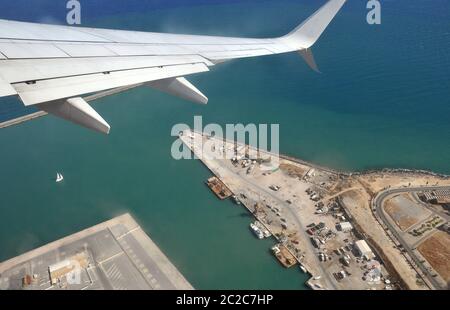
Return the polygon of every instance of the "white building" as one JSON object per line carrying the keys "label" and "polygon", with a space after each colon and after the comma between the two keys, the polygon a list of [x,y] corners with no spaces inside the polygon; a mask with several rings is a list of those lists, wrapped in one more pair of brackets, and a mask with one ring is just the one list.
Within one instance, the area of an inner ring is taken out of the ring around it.
{"label": "white building", "polygon": [[372,259],[374,256],[374,254],[369,246],[365,240],[358,240],[360,241],[356,241],[354,245],[358,253],[361,257],[365,257],[367,259]]}
{"label": "white building", "polygon": [[338,227],[341,231],[346,232],[352,231],[353,227],[350,222],[342,222],[338,224],[339,227]]}

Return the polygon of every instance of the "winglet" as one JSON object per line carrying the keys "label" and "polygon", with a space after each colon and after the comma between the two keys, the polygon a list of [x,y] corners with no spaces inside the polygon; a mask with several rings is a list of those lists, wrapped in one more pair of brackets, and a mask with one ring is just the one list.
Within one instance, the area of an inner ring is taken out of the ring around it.
{"label": "winglet", "polygon": [[330,0],[300,25],[289,34],[281,38],[281,41],[285,44],[299,50],[308,48],[315,44],[330,23],[345,3],[347,0]]}
{"label": "winglet", "polygon": [[299,53],[303,58],[307,64],[308,64],[311,69],[318,73],[321,73],[315,61],[315,59],[311,49],[302,49],[304,50],[300,50]]}

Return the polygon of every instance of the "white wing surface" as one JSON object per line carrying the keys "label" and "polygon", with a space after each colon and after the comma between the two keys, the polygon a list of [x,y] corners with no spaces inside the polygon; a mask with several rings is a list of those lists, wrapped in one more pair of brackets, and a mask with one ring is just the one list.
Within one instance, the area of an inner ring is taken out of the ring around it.
{"label": "white wing surface", "polygon": [[19,96],[25,106],[34,106],[38,109],[100,132],[109,133],[110,127],[89,105],[82,97],[88,94],[98,93],[144,85],[199,103],[207,104],[207,98],[196,88],[186,80],[184,76],[208,71],[210,67],[227,60],[299,51],[313,68],[317,69],[309,49],[317,40],[347,0],[330,0],[321,8],[291,33],[281,38],[261,39],[184,35],[113,30],[49,25],[0,20],[0,97],[15,95]]}

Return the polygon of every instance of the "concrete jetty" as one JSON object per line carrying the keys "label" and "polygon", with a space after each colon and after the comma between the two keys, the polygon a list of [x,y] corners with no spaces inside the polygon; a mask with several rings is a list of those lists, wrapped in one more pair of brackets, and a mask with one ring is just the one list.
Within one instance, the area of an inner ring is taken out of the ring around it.
{"label": "concrete jetty", "polygon": [[[276,224],[277,220],[269,221],[273,224],[268,223],[267,219],[266,209],[270,199],[272,198],[266,191],[252,184],[238,174],[230,170],[231,169],[226,166],[230,164],[228,160],[215,160],[203,155],[201,145],[197,144],[206,139],[211,140],[196,132],[180,134],[180,138],[183,142],[203,163],[233,194],[237,196],[242,204],[273,236],[277,240],[279,244],[283,244],[285,238],[284,233],[287,231],[282,227]],[[287,246],[283,246],[284,251],[293,258],[312,276],[309,282],[311,287],[315,289],[324,288],[334,288],[333,283],[324,273],[320,267],[311,251],[296,252],[295,250]],[[305,236],[299,233],[297,241],[298,248],[308,249],[312,246],[310,240]],[[275,155],[261,150],[251,149],[255,154],[258,153],[268,157]],[[297,231],[303,228],[294,220],[287,225],[290,227],[297,227]],[[280,206],[286,204],[284,201],[271,201],[270,204]],[[227,141],[228,147],[233,147],[234,143]],[[289,266],[293,265],[290,262]]]}
{"label": "concrete jetty", "polygon": [[[447,180],[433,175],[420,173],[413,174],[380,171],[375,173],[359,174],[348,174],[321,167],[239,143],[191,131],[180,134],[180,139],[195,155],[232,193],[237,201],[249,211],[265,229],[269,231],[288,255],[294,257],[300,265],[300,269],[312,276],[306,283],[313,289],[389,290],[399,288],[423,288],[417,281],[417,272],[403,259],[401,251],[393,245],[374,218],[368,202],[374,194],[384,188],[409,186],[440,182]],[[362,252],[356,246],[362,242],[368,242],[370,250]],[[209,156],[209,149],[215,150],[215,156]],[[276,247],[272,247],[273,253],[281,253]]]}
{"label": "concrete jetty", "polygon": [[33,290],[97,290],[101,289],[124,290],[192,290],[193,288],[157,246],[128,213],[108,221],[59,240],[4,262],[0,264],[0,290],[18,290],[22,289]]}

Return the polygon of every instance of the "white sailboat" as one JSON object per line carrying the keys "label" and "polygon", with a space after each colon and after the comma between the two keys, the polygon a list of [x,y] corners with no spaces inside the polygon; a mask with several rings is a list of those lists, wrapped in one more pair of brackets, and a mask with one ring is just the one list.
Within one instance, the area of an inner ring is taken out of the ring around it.
{"label": "white sailboat", "polygon": [[64,179],[63,175],[59,173],[57,173],[56,182],[57,183],[59,183],[63,181]]}

